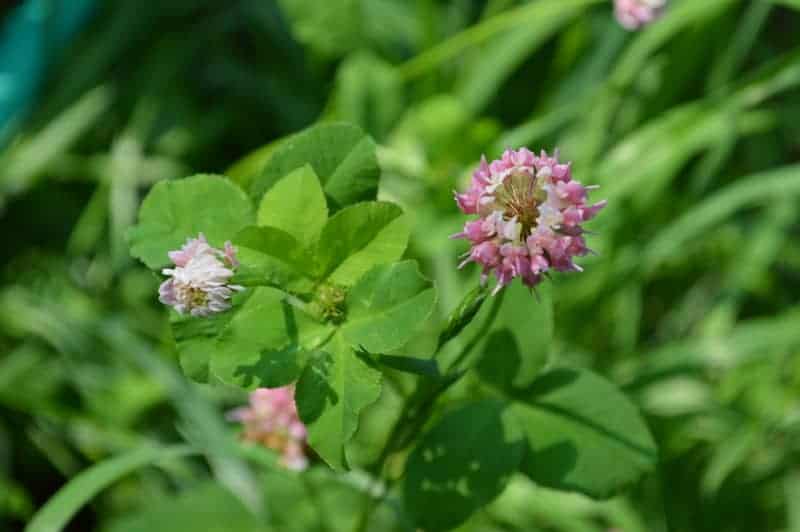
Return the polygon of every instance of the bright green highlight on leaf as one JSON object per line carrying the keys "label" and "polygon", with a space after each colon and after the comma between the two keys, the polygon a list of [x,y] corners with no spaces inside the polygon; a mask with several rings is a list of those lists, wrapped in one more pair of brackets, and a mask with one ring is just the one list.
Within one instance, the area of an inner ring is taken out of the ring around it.
{"label": "bright green highlight on leaf", "polygon": [[234,243],[241,248],[243,266],[237,281],[246,285],[264,284],[283,287],[294,292],[307,293],[314,285],[310,280],[348,287],[353,285],[375,265],[390,263],[399,259],[405,251],[410,233],[410,223],[399,207],[388,202],[365,202],[345,207],[328,219],[326,203],[318,179],[309,165],[305,165],[278,182],[263,196],[258,215],[259,227],[247,227],[234,238]]}
{"label": "bright green highlight on leaf", "polygon": [[385,202],[358,203],[339,211],[328,222],[324,228],[315,255],[317,263],[317,275],[322,278],[328,278],[335,283],[350,286],[375,265],[393,262],[401,257],[406,247],[410,229],[398,206]]}
{"label": "bright green highlight on leaf", "polygon": [[[216,347],[217,338],[234,313],[226,312],[213,315],[203,319],[198,319],[192,316],[181,315],[174,311],[170,312],[170,321],[172,332],[179,358],[181,368],[186,376],[198,382],[209,382],[209,360]],[[234,306],[250,295],[246,292],[238,295],[234,298]]]}
{"label": "bright green highlight on leaf", "polygon": [[305,369],[296,387],[296,398],[298,411],[309,432],[309,443],[320,456],[334,469],[348,469],[348,463],[344,447],[356,431],[360,412],[379,398],[381,386],[381,373],[359,356],[338,333],[320,352],[316,353]]}
{"label": "bright green highlight on leaf", "polygon": [[313,263],[310,254],[293,236],[280,229],[269,227],[248,226],[233,237],[233,243],[237,247],[241,264],[235,278],[237,283],[247,286],[279,286],[296,293],[307,293],[313,286],[310,280],[312,276],[310,269]]}
{"label": "bright green highlight on leaf", "polygon": [[351,290],[346,301],[347,317],[334,337],[320,348],[306,367],[297,385],[296,396],[301,419],[309,426],[309,443],[333,468],[344,469],[348,467],[345,446],[357,429],[359,412],[377,400],[380,393],[381,371],[359,353],[363,348],[373,353],[400,347],[412,338],[432,311],[435,300],[435,291],[421,275],[415,262],[407,261],[394,264],[378,266],[365,275]]}
{"label": "bright green highlight on leaf", "polygon": [[272,154],[261,175],[253,180],[249,191],[251,196],[257,201],[280,180],[298,168],[309,164],[319,178],[329,202],[329,209],[336,210],[356,202],[375,199],[380,172],[375,153],[375,143],[358,126],[344,123],[324,123],[312,127],[282,141]]}
{"label": "bright green highlight on leaf", "polygon": [[292,382],[299,376],[307,351],[313,349],[327,340],[333,330],[331,326],[316,322],[302,312],[296,309],[286,301],[286,294],[274,288],[262,287],[253,290],[253,294],[230,320],[220,336],[211,360],[211,371],[225,382],[247,389],[282,386]]}
{"label": "bright green highlight on leaf", "polygon": [[431,286],[429,281],[422,276],[416,263],[411,260],[398,263],[377,267],[364,276],[348,295],[347,301],[348,317],[342,328],[342,334],[351,345],[360,346],[372,353],[386,352],[400,347],[408,341],[432,312],[435,301],[435,291]]}
{"label": "bright green highlight on leaf", "polygon": [[325,197],[318,178],[309,164],[295,170],[279,181],[267,191],[261,201],[257,216],[257,225],[262,226],[268,226],[283,230],[294,237],[298,242],[305,246],[309,246],[315,242],[328,218],[328,211]]}
{"label": "bright green highlight on leaf", "polygon": [[221,248],[224,242],[231,239],[242,228],[254,222],[252,203],[240,188],[223,176],[202,174],[180,180],[160,182],[153,187],[141,205],[138,225],[131,228],[128,234],[131,247],[131,254],[141,259],[149,268],[157,269],[170,263],[167,252],[181,248],[188,238],[193,238],[203,232],[212,246]]}

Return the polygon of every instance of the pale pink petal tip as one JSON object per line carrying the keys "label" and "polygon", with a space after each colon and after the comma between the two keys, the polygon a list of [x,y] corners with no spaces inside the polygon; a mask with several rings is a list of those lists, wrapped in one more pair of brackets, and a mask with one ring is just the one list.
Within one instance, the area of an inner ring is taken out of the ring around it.
{"label": "pale pink petal tip", "polygon": [[633,31],[637,30],[655,21],[662,15],[668,0],[615,0],[614,12],[619,24],[628,30]]}
{"label": "pale pink petal tip", "polygon": [[204,234],[200,233],[197,238],[191,238],[178,250],[168,252],[168,256],[174,264],[174,268],[166,268],[161,272],[169,277],[159,288],[159,301],[172,307],[181,314],[203,317],[229,309],[231,294],[244,288],[229,283],[234,274],[234,270],[239,264],[236,258],[236,251],[230,242],[226,242],[223,250],[212,247],[208,242]]}
{"label": "pale pink petal tip", "polygon": [[590,252],[582,235],[586,233],[581,224],[591,219],[606,205],[606,201],[588,204],[588,191],[596,187],[587,187],[572,179],[571,163],[559,163],[557,150],[552,156],[543,151],[537,156],[525,147],[516,151],[507,149],[500,159],[488,163],[483,157],[473,176],[470,187],[465,194],[456,194],[456,203],[465,214],[476,214],[477,218],[466,222],[462,231],[451,237],[469,240],[471,247],[459,268],[472,261],[482,266],[481,280],[483,285],[490,274],[496,278],[495,294],[517,277],[527,286],[533,287],[542,281],[543,275],[550,270],[563,271],[583,271],[573,260]]}
{"label": "pale pink petal tip", "polygon": [[287,386],[273,389],[259,388],[250,393],[249,405],[234,409],[225,416],[228,420],[241,422],[243,426],[242,438],[246,441],[262,445],[275,451],[280,454],[282,463],[287,469],[301,471],[307,468],[306,444],[307,432],[305,425],[299,419],[294,398],[294,386]]}

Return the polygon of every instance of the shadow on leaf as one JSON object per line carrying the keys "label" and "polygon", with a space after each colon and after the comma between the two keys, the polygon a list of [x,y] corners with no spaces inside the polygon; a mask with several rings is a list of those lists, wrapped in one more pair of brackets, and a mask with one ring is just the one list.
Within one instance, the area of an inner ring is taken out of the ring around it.
{"label": "shadow on leaf", "polygon": [[476,368],[482,380],[503,391],[510,392],[514,389],[513,381],[522,366],[522,356],[516,339],[509,329],[505,328],[491,332],[485,348]]}
{"label": "shadow on leaf", "polygon": [[293,382],[298,378],[301,367],[301,361],[305,353],[294,344],[283,349],[266,349],[261,351],[259,360],[249,365],[240,365],[234,371],[234,375],[244,387],[249,388],[254,386],[271,388],[284,386]]}
{"label": "shadow on leaf", "polygon": [[[626,448],[633,452],[640,454],[644,459],[653,460],[657,458],[656,453],[653,449],[636,441],[620,430],[611,429],[605,424],[603,419],[594,419],[580,413],[574,409],[568,408],[546,397],[550,393],[559,389],[565,388],[579,379],[581,375],[579,371],[568,368],[557,368],[542,376],[531,386],[526,389],[520,396],[525,398],[538,409],[549,412],[571,421],[577,425],[581,425]],[[587,395],[586,400],[592,400]]]}
{"label": "shadow on leaf", "polygon": [[473,512],[493,500],[504,488],[521,461],[525,445],[524,438],[504,413],[507,406],[504,402],[490,400],[472,404],[449,414],[425,436],[409,458],[404,489],[406,503],[420,526],[426,530],[449,530],[466,520]]}
{"label": "shadow on leaf", "polygon": [[339,396],[328,382],[333,379],[332,372],[334,361],[330,353],[320,352],[308,363],[297,385],[296,393],[298,412],[304,423],[310,424],[317,420],[326,408],[326,404],[336,405],[339,401]]}
{"label": "shadow on leaf", "polygon": [[299,376],[305,357],[305,352],[298,344],[298,329],[294,313],[290,305],[284,301],[282,306],[287,335],[290,340],[289,345],[279,349],[264,349],[260,352],[258,360],[251,364],[242,364],[235,369],[233,375],[241,380],[241,385],[248,388],[253,387],[266,387],[273,388],[287,385],[295,381]]}
{"label": "shadow on leaf", "polygon": [[577,464],[578,456],[577,448],[567,441],[560,441],[538,450],[529,448],[524,455],[522,469],[528,471],[535,470],[538,474],[536,481],[545,486],[560,486],[564,484],[567,477]]}

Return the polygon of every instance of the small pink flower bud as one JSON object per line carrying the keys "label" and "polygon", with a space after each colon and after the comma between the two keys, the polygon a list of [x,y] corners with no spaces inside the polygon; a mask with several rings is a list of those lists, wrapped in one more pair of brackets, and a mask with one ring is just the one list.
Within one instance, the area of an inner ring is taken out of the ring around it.
{"label": "small pink flower bud", "polygon": [[615,15],[619,23],[626,29],[633,31],[651,23],[661,16],[666,6],[667,0],[615,0]]}
{"label": "small pink flower bud", "polygon": [[281,462],[286,468],[299,471],[307,468],[306,445],[307,431],[305,426],[299,419],[294,398],[294,389],[292,385],[274,389],[260,388],[250,393],[249,405],[232,410],[226,416],[229,420],[241,422],[243,426],[242,438],[246,441],[263,445],[281,454]]}

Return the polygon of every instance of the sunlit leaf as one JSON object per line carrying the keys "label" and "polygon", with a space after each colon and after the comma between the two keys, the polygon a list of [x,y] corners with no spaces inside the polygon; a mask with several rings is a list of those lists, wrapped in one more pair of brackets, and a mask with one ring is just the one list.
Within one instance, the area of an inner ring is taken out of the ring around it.
{"label": "sunlit leaf", "polygon": [[238,252],[237,258],[242,263],[237,269],[234,282],[246,286],[278,286],[297,292],[306,292],[312,285],[310,279],[313,275],[314,261],[309,251],[302,246],[293,236],[278,228],[249,226],[237,233],[233,240]]}
{"label": "sunlit leaf", "polygon": [[224,382],[248,389],[260,387],[275,387],[289,384],[298,378],[303,367],[308,351],[325,341],[332,331],[331,327],[318,323],[288,303],[284,293],[272,288],[262,287],[256,289],[247,301],[230,320],[220,335],[211,359],[211,372]]}
{"label": "sunlit leaf", "polygon": [[354,346],[360,346],[370,352],[381,353],[400,347],[407,341],[429,316],[435,303],[435,291],[428,280],[422,277],[415,262],[407,261],[394,264],[377,267],[364,276],[351,290],[347,298],[347,318],[341,329],[343,338]]}
{"label": "sunlit leaf", "polygon": [[291,235],[303,246],[309,246],[315,242],[327,220],[328,212],[325,197],[316,174],[310,166],[306,165],[295,170],[279,181],[265,193],[260,203],[257,215],[257,222],[259,226],[267,226],[280,229]]}
{"label": "sunlit leaf", "polygon": [[208,382],[209,360],[216,347],[217,338],[234,313],[230,311],[212,315],[205,319],[201,319],[188,315],[181,315],[176,312],[171,312],[170,321],[182,371],[188,377],[199,382]]}
{"label": "sunlit leaf", "polygon": [[354,125],[342,123],[324,123],[312,127],[282,141],[272,154],[261,175],[253,180],[250,187],[250,195],[257,200],[279,180],[297,168],[310,164],[322,184],[330,209],[334,211],[350,204],[375,198],[380,172],[375,153],[375,144],[361,129]]}
{"label": "sunlit leaf", "polygon": [[382,202],[370,202],[353,205],[342,210],[329,219],[323,230],[315,256],[317,263],[317,277],[327,278],[334,283],[348,286],[352,285],[365,273],[376,265],[390,263],[400,258],[405,250],[409,235],[409,225],[400,208],[393,204]]}
{"label": "sunlit leaf", "polygon": [[296,398],[299,416],[309,429],[308,441],[312,448],[334,469],[348,469],[345,446],[352,437],[358,426],[360,412],[379,398],[381,387],[381,372],[362,359],[338,334],[321,349],[307,365],[296,387]]}
{"label": "sunlit leaf", "polygon": [[212,246],[221,247],[226,240],[230,240],[242,228],[253,223],[254,219],[252,204],[243,191],[224,177],[204,174],[175,181],[160,182],[153,187],[140,208],[138,225],[131,228],[128,235],[131,246],[131,254],[140,259],[149,267],[155,269],[169,263],[168,252],[180,248],[188,238],[197,237],[199,233],[204,233]]}

